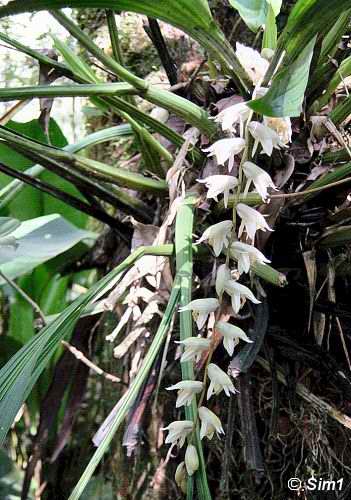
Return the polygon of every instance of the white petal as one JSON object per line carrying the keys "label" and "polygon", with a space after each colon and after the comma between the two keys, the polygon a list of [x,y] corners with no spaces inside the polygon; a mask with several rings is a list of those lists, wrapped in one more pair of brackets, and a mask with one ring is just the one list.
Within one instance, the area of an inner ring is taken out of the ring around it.
{"label": "white petal", "polygon": [[225,284],[225,282],[231,279],[231,274],[229,268],[224,264],[220,265],[217,270],[216,281],[216,285],[215,285],[217,296],[221,296],[223,292]]}

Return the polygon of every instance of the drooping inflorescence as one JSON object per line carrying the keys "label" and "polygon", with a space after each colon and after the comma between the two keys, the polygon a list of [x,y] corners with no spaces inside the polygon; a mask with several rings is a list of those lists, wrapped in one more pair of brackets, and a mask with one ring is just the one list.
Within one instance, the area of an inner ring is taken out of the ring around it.
{"label": "drooping inflorescence", "polygon": [[[270,189],[275,190],[274,182],[268,173],[254,162],[256,151],[271,156],[274,148],[279,149],[284,148],[291,139],[291,126],[289,118],[275,118],[263,117],[263,121],[252,120],[253,114],[245,101],[233,105],[220,112],[215,118],[227,136],[220,139],[204,150],[208,155],[216,158],[218,165],[228,164],[228,176],[218,173],[197,181],[207,187],[207,198],[217,201],[219,196],[223,195],[225,209],[231,195],[234,199],[232,220],[224,220],[207,228],[198,240],[197,244],[208,243],[217,259],[223,253],[226,257],[225,263],[217,266],[215,285],[216,297],[193,300],[186,306],[180,309],[180,313],[191,310],[199,332],[204,332],[204,336],[191,337],[179,343],[184,347],[180,362],[193,361],[197,362],[207,355],[207,362],[204,369],[204,376],[202,381],[184,380],[167,389],[178,391],[176,406],[188,405],[198,398],[198,416],[201,425],[200,438],[212,439],[215,433],[219,436],[225,432],[217,415],[204,405],[205,395],[207,400],[223,392],[228,396],[237,392],[231,377],[211,360],[214,347],[211,335],[206,326],[210,316],[214,317],[213,328],[222,339],[224,348],[231,357],[240,340],[249,343],[253,342],[246,333],[236,325],[219,319],[223,300],[230,300],[234,315],[237,315],[247,300],[259,305],[259,300],[250,288],[239,281],[250,269],[253,263],[267,264],[271,261],[255,246],[256,231],[272,231],[264,215],[244,202],[252,186],[263,202],[268,202]],[[166,428],[169,432],[166,442],[181,446],[188,440],[184,461],[179,464],[176,474],[176,482],[183,491],[186,489],[186,476],[194,474],[199,466],[198,454],[193,437],[197,422],[191,426],[189,421],[175,421]],[[237,55],[250,76],[255,87],[253,97],[263,95],[267,89],[260,87],[269,64],[256,50],[237,44]],[[241,159],[237,177],[231,174],[235,161],[235,157],[240,155]]]}

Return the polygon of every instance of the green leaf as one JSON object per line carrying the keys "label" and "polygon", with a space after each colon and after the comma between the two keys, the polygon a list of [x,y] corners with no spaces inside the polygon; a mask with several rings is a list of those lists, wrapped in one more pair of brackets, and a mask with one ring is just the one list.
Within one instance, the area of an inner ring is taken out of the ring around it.
{"label": "green leaf", "polygon": [[15,244],[1,247],[0,250],[0,270],[8,277],[13,279],[30,271],[39,265],[60,254],[72,247],[83,239],[95,237],[92,233],[78,229],[57,214],[53,214],[26,221],[13,231],[10,236],[14,238]]}
{"label": "green leaf", "polygon": [[273,9],[271,5],[269,5],[266,19],[264,32],[262,44],[262,48],[268,48],[274,50],[277,44],[277,28],[276,21]]}
{"label": "green leaf", "polygon": [[268,10],[268,5],[266,0],[229,0],[229,2],[239,13],[241,17],[245,23],[252,31],[257,32],[260,27],[265,24]]}
{"label": "green leaf", "polygon": [[279,15],[282,5],[282,0],[267,0],[268,3],[271,7],[273,11],[275,17]]}
{"label": "green leaf", "polygon": [[178,278],[176,277],[167,306],[159,326],[152,342],[139,370],[127,391],[118,402],[117,411],[113,414],[112,419],[109,423],[109,428],[95,452],[79,481],[70,496],[68,500],[78,500],[81,496],[94,472],[108,448],[115,434],[122,423],[147,378],[166,336],[178,303],[179,293],[179,287]]}
{"label": "green leaf", "polygon": [[247,105],[256,112],[267,116],[280,117],[284,117],[299,116],[302,110],[302,105],[306,88],[308,81],[310,65],[312,60],[314,46],[316,38],[313,38],[301,52],[294,62],[288,67],[283,67],[273,79],[272,84],[265,96],[259,99],[252,101]]}
{"label": "green leaf", "polygon": [[339,0],[331,5],[330,0],[298,0],[291,12],[283,32],[279,38],[277,50],[269,70],[266,76],[266,80],[270,80],[277,64],[281,59],[284,52],[283,67],[289,67],[300,56],[301,52],[311,41],[317,35],[327,33],[338,21],[350,7],[350,0]]}
{"label": "green leaf", "polygon": [[66,63],[74,74],[83,79],[93,82],[98,83],[100,80],[95,73],[91,68],[83,59],[79,57],[63,42],[57,37],[52,35],[54,41],[54,45],[56,49],[60,52]]}
{"label": "green leaf", "polygon": [[328,102],[340,83],[342,83],[344,79],[351,75],[351,55],[343,60],[330,80],[329,78],[328,84],[323,94],[312,106],[318,110],[322,109]]}
{"label": "green leaf", "polygon": [[229,2],[239,13],[241,17],[245,23],[252,31],[257,32],[262,25],[267,25],[267,17],[270,10],[271,10],[275,24],[275,18],[279,13],[281,8],[282,0],[229,0]]}
{"label": "green leaf", "polygon": [[[10,306],[9,317],[9,323],[7,335],[16,341],[20,342],[23,345],[34,335],[35,331],[33,323],[34,317],[32,306],[17,292],[12,289],[11,288],[10,293],[9,308]],[[32,275],[26,275],[28,276],[23,276],[18,280],[17,285],[28,294],[31,294],[32,290]]]}
{"label": "green leaf", "polygon": [[[101,130],[88,135],[76,143],[68,145],[63,148],[64,150],[72,153],[76,153],[91,146],[126,136],[130,136],[132,133],[131,127],[127,124],[123,124],[116,126]],[[13,180],[0,190],[0,209],[2,209],[10,203],[22,192],[25,185],[21,180]],[[28,175],[36,177],[45,172],[45,168],[39,165],[35,165],[23,171]],[[11,151],[13,157],[17,154],[11,150],[4,144],[0,144],[0,159],[1,157],[2,147],[6,148],[6,151]],[[28,164],[29,161],[21,155],[17,155],[20,157]],[[18,162],[14,166],[18,167]],[[59,144],[53,144],[57,146]],[[37,192],[34,189],[33,192]],[[81,227],[79,223],[77,225]]]}
{"label": "green leaf", "polygon": [[[84,228],[87,222],[87,216],[62,202],[33,188],[29,187],[18,189],[21,185],[21,181],[12,182],[10,177],[0,173],[0,208],[2,213],[11,215],[21,220],[23,220],[53,213],[59,213],[66,219],[81,228]],[[41,175],[41,179],[49,183],[54,183],[56,187],[72,195],[79,196],[79,193],[73,185],[62,178],[57,176],[41,167],[34,167],[31,160],[16,152],[1,141],[0,146],[0,161],[9,167],[32,174]],[[13,131],[24,135],[34,140],[47,144],[47,138],[42,129],[38,120],[32,120],[25,123],[21,123],[12,121],[7,124],[7,128]],[[51,145],[59,148],[63,148],[67,147],[67,141],[60,128],[52,118],[49,125],[49,135]],[[15,196],[21,191],[21,198],[15,201]]]}
{"label": "green leaf", "polygon": [[131,11],[162,20],[175,26],[187,33],[213,54],[216,59],[229,69],[230,73],[246,91],[250,88],[250,81],[235,55],[234,51],[213,19],[208,4],[207,0],[90,0],[12,0],[7,5],[0,8],[0,17],[26,12],[31,12],[40,10],[59,9],[64,7],[79,8],[92,8],[109,9],[117,11]]}
{"label": "green leaf", "polygon": [[173,245],[162,245],[158,247],[140,247],[112,271],[95,285],[84,295],[77,299],[51,323],[42,329],[39,335],[35,336],[12,357],[0,371],[0,413],[1,417],[0,430],[0,446],[2,445],[15,416],[23,403],[29,395],[39,377],[55,352],[61,340],[72,331],[74,325],[88,304],[93,300],[110,289],[121,275],[143,255],[171,255],[173,251]]}
{"label": "green leaf", "polygon": [[21,222],[16,219],[15,219],[8,217],[0,217],[0,246],[1,244],[1,238],[7,236],[11,233],[21,225]]}

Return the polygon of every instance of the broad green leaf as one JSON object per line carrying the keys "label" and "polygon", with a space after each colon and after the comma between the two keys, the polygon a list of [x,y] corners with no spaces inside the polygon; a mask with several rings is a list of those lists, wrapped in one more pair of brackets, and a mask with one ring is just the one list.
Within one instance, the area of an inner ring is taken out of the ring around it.
{"label": "broad green leaf", "polygon": [[241,17],[245,23],[252,31],[257,32],[259,29],[261,27],[267,23],[267,16],[270,9],[271,8],[274,20],[279,13],[281,8],[282,0],[229,0],[229,2],[239,13]]}
{"label": "broad green leaf", "polygon": [[283,67],[288,67],[300,56],[301,52],[311,41],[317,35],[327,33],[338,21],[350,7],[350,0],[339,0],[331,4],[330,0],[298,0],[291,12],[283,32],[279,38],[277,50],[274,59],[267,75],[267,79],[271,78],[276,65],[284,53]]}
{"label": "broad green leaf", "polygon": [[21,222],[16,219],[15,219],[8,217],[0,217],[0,246],[1,244],[1,239],[7,236],[11,233],[21,225]]}
{"label": "broad green leaf", "polygon": [[309,75],[309,71],[315,43],[315,37],[309,43],[301,52],[299,56],[289,67],[285,67],[277,73],[273,80],[272,84],[267,93],[261,98],[250,102],[248,106],[256,112],[267,116],[280,117],[284,117],[299,116],[302,110],[302,105]]}
{"label": "broad green leaf", "polygon": [[277,44],[277,28],[276,21],[273,9],[269,4],[268,8],[267,15],[265,23],[264,36],[263,34],[262,48],[268,48],[274,50]]}
{"label": "broad green leaf", "polygon": [[241,17],[245,23],[252,31],[256,32],[261,26],[265,24],[268,11],[268,5],[266,0],[229,0],[229,3],[236,9],[237,9]]}
{"label": "broad green leaf", "polygon": [[0,269],[6,276],[12,279],[29,272],[37,266],[64,252],[82,240],[95,237],[92,233],[78,229],[57,214],[52,214],[23,222],[17,229],[10,234],[15,239],[15,245],[0,248]]}

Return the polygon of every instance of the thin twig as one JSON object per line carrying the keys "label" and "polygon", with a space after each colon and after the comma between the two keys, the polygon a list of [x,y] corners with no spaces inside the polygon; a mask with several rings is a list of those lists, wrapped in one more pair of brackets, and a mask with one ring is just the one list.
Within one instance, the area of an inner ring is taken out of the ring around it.
{"label": "thin twig", "polygon": [[68,342],[62,340],[61,343],[80,361],[97,374],[104,377],[105,379],[115,383],[121,383],[121,379],[111,374],[106,372],[99,367],[90,360],[79,350]]}
{"label": "thin twig", "polygon": [[347,177],[338,181],[336,181],[324,186],[308,189],[300,192],[284,194],[280,194],[270,195],[271,200],[272,199],[284,198],[299,197],[308,194],[321,191],[340,185],[351,181],[351,177]]}
{"label": "thin twig", "polygon": [[345,339],[342,327],[340,320],[338,316],[335,317],[335,318],[338,329],[340,336],[341,341],[345,355],[349,368],[350,372],[351,370],[351,363],[350,358],[345,340]]}
{"label": "thin twig", "polygon": [[37,303],[23,290],[16,284],[16,282],[7,276],[0,270],[0,275],[3,279],[5,281],[28,303],[37,314],[40,318],[44,326],[47,324],[46,319],[44,314]]}

